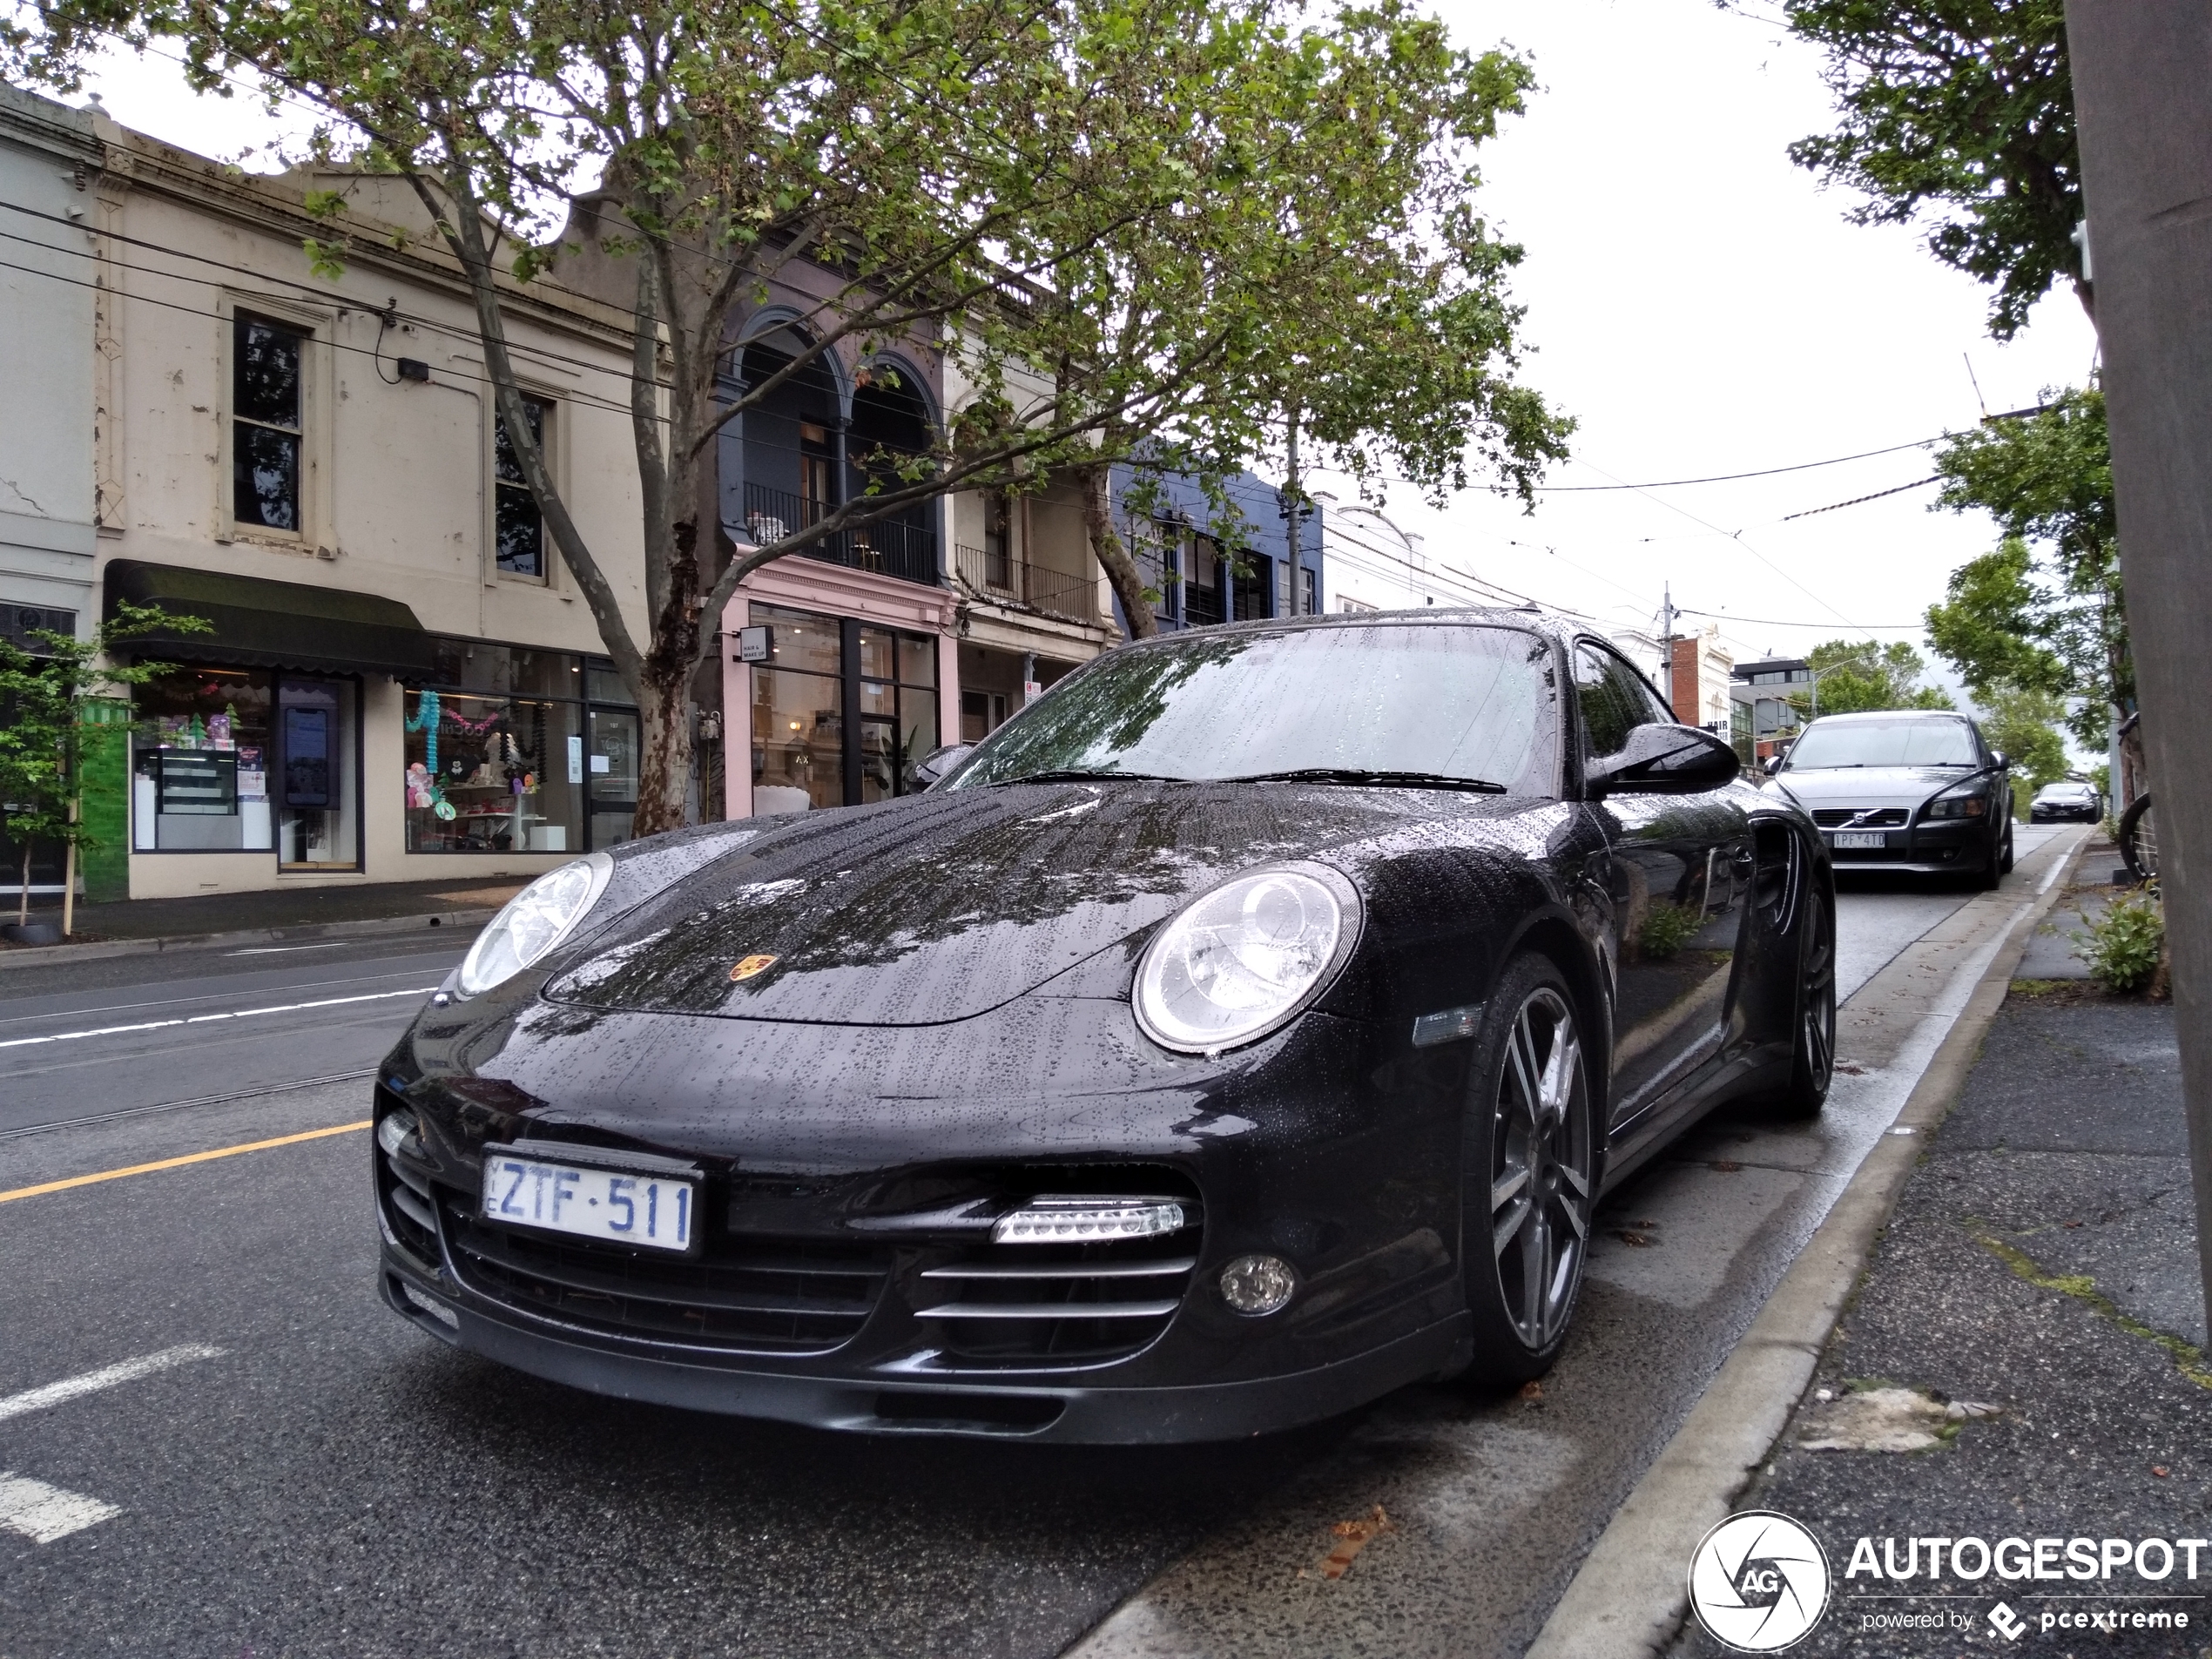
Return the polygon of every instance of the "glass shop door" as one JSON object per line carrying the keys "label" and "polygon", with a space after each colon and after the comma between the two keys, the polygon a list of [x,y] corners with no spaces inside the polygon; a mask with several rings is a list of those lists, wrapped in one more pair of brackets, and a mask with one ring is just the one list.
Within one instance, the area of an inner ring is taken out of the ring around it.
{"label": "glass shop door", "polygon": [[640,735],[638,715],[634,711],[594,707],[588,711],[585,748],[589,848],[606,848],[633,838],[637,792]]}

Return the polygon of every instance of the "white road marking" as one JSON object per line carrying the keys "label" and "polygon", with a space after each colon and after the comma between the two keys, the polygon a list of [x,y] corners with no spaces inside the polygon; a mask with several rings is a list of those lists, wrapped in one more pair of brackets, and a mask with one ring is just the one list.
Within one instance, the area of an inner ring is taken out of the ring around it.
{"label": "white road marking", "polygon": [[[56,1020],[77,1015],[185,1005],[250,994],[254,990],[272,988],[258,987],[241,991],[235,989],[143,1000],[117,1004],[94,1004],[75,1008],[62,1008],[0,1017],[0,1025]],[[331,988],[355,983],[373,982],[389,978],[411,976],[418,969],[411,968],[370,974],[349,975],[327,981],[315,981],[295,983],[293,989]]]}
{"label": "white road marking", "polygon": [[206,1344],[185,1345],[118,1363],[0,1399],[0,1420],[45,1408],[185,1364],[222,1357],[226,1350]]}
{"label": "white road marking", "polygon": [[91,1527],[121,1512],[116,1506],[6,1471],[0,1471],[0,1528],[14,1531],[42,1545]]}
{"label": "white road marking", "polygon": [[435,986],[308,1001],[155,1021],[0,1041],[0,1049],[186,1026],[398,998],[428,996],[438,988]]}
{"label": "white road marking", "polygon": [[327,943],[297,945],[288,947],[248,948],[233,950],[224,954],[230,956],[242,956],[266,954],[284,954],[292,952],[339,948],[358,941],[342,941]]}

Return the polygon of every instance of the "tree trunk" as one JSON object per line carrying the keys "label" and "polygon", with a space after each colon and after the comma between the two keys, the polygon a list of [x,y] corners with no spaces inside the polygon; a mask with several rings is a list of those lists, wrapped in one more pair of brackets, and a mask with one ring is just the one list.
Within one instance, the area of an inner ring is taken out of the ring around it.
{"label": "tree trunk", "polygon": [[64,941],[73,934],[74,890],[76,878],[78,839],[74,829],[78,819],[78,803],[74,799],[70,802],[68,818],[72,829],[66,841],[64,879],[62,934]]}
{"label": "tree trunk", "polygon": [[1143,573],[1113,527],[1110,467],[1099,463],[1078,469],[1078,480],[1085,523],[1093,550],[1123,608],[1131,638],[1150,637],[1158,632],[1152,603],[1145,597]]}

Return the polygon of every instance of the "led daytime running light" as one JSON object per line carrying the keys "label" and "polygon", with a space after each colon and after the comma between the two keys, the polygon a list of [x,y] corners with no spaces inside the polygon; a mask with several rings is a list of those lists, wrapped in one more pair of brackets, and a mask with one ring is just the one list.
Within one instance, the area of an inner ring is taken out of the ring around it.
{"label": "led daytime running light", "polygon": [[1182,1204],[1163,1198],[1062,1197],[1040,1197],[998,1219],[992,1232],[995,1244],[1062,1244],[1147,1238],[1175,1232],[1186,1224]]}

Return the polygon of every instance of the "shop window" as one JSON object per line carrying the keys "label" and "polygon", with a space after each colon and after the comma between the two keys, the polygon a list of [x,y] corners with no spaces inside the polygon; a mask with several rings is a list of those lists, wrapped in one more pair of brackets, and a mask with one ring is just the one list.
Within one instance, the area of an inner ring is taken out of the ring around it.
{"label": "shop window", "polygon": [[278,718],[272,765],[266,785],[274,806],[280,863],[282,868],[355,867],[358,862],[357,798],[357,687],[351,680],[309,679],[282,676],[277,685]]}
{"label": "shop window", "polygon": [[194,667],[137,688],[132,842],[135,852],[276,852],[280,868],[307,870],[360,868],[359,687],[355,681],[260,671]]}
{"label": "shop window", "polygon": [[[544,521],[514,448],[506,421],[496,419],[495,530],[497,569],[503,574],[543,581],[547,572]],[[522,399],[531,440],[543,455],[550,426],[550,406],[545,401],[526,395]]]}
{"label": "shop window", "polygon": [[936,638],[755,604],[750,610],[751,624],[769,629],[770,658],[752,669],[752,765],[756,813],[767,813],[857,804],[905,793],[907,766],[937,746]]}
{"label": "shop window", "polygon": [[583,813],[588,765],[581,704],[426,690],[408,691],[405,698],[404,791],[407,850],[411,853],[474,852],[562,853],[584,851]]}
{"label": "shop window", "polygon": [[861,750],[861,800],[868,802],[904,793],[906,768],[939,746],[934,637],[862,626],[857,630],[861,691],[859,731]]}
{"label": "shop window", "polygon": [[299,329],[240,312],[234,320],[232,401],[233,518],[239,525],[297,533],[302,529],[301,486],[306,334]]}

